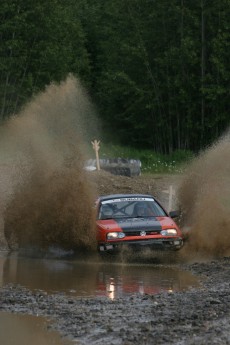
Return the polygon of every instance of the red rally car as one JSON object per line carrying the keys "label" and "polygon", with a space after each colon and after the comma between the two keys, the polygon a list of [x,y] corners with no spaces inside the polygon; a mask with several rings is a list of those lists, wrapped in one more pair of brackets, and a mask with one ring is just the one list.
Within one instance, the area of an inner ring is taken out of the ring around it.
{"label": "red rally car", "polygon": [[182,248],[183,244],[183,236],[181,231],[172,218],[179,216],[176,211],[168,213],[153,196],[141,194],[116,194],[112,195],[104,196],[99,197],[96,204],[97,210],[97,218],[96,222],[97,228],[97,235],[98,247],[100,252],[119,250],[124,244],[135,249],[139,248],[149,247],[155,250],[178,250]]}

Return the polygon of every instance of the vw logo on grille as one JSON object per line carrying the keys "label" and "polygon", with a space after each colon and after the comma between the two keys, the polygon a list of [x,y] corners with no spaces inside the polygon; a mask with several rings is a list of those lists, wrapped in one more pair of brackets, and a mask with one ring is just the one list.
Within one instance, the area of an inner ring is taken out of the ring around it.
{"label": "vw logo on grille", "polygon": [[141,231],[140,234],[140,236],[145,236],[146,234],[146,232],[145,231]]}

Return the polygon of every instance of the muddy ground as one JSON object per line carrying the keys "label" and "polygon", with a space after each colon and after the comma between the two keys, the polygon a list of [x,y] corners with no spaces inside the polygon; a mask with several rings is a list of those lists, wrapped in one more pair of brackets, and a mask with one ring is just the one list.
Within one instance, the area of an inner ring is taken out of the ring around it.
{"label": "muddy ground", "polygon": [[[26,313],[44,316],[53,321],[52,326],[57,329],[64,335],[74,340],[76,344],[83,345],[112,345],[189,344],[201,345],[206,344],[230,344],[230,280],[229,267],[230,261],[229,257],[202,259],[198,258],[194,253],[192,257],[186,256],[186,245],[178,259],[170,264],[190,271],[199,277],[200,287],[181,292],[161,293],[153,295],[142,295],[133,294],[132,296],[113,300],[104,297],[90,298],[77,298],[66,296],[62,294],[49,295],[41,291],[32,292],[19,286],[5,286],[0,289],[0,311],[10,311],[16,313]],[[171,184],[176,189],[182,176],[142,176],[135,178],[119,177],[103,173],[94,173],[91,177],[98,190],[98,194],[118,193],[125,192],[129,193],[133,192],[150,193],[155,194],[166,207],[168,201],[166,192]]]}

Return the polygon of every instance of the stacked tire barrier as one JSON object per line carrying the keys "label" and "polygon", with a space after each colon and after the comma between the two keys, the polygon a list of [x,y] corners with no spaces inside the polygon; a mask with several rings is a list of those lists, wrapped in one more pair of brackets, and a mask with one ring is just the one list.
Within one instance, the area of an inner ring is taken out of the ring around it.
{"label": "stacked tire barrier", "polygon": [[[137,159],[114,158],[113,158],[109,158],[105,159],[101,159],[99,160],[100,166],[101,169],[109,172],[115,175],[128,176],[128,177],[139,176],[141,173],[141,161]],[[86,162],[86,167],[85,165],[86,170],[96,170],[96,159],[91,159]]]}

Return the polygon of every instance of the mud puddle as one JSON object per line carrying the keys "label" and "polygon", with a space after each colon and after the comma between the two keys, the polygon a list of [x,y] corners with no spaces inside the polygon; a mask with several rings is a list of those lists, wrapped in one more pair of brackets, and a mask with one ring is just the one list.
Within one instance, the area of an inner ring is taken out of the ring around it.
{"label": "mud puddle", "polygon": [[0,312],[0,344],[9,345],[23,345],[27,344],[40,345],[69,345],[73,343],[60,337],[59,332],[52,331],[47,329],[49,324],[44,318],[40,317],[33,316],[27,315],[17,315],[9,313],[4,312]]}
{"label": "mud puddle", "polygon": [[9,284],[18,284],[31,290],[41,290],[50,293],[64,293],[78,297],[89,297],[104,296],[113,299],[126,296],[133,294],[154,294],[163,291],[171,292],[185,290],[198,285],[198,280],[189,272],[162,265],[131,264],[118,262],[105,262],[97,258],[85,260],[75,260],[52,259],[23,257],[13,254],[9,255],[0,255],[0,287]]}

